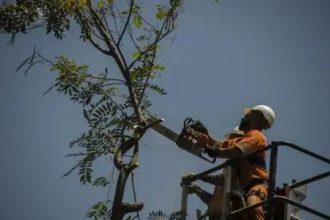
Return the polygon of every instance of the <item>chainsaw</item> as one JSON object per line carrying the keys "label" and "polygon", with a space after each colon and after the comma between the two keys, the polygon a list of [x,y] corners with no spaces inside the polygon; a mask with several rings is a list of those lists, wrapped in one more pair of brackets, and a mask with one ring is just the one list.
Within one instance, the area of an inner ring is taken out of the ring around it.
{"label": "chainsaw", "polygon": [[204,156],[204,149],[198,146],[197,147],[197,142],[192,135],[188,132],[190,130],[189,129],[206,134],[208,132],[205,126],[199,121],[194,121],[194,120],[190,118],[186,118],[183,124],[183,128],[180,134],[177,133],[161,124],[164,120],[164,119],[159,120],[160,122],[153,125],[151,128],[160,134],[171,140],[175,142],[177,146],[186,151],[202,159],[211,163],[215,163],[216,159],[215,157],[212,159],[209,158]]}

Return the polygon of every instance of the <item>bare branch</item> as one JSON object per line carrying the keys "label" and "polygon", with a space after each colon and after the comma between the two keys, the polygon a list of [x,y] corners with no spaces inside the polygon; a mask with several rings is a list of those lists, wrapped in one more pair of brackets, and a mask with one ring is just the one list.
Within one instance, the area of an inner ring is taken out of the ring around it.
{"label": "bare branch", "polygon": [[136,138],[132,138],[126,141],[123,141],[120,147],[115,154],[114,161],[115,165],[118,170],[120,170],[126,165],[122,159],[124,154],[129,150],[136,144],[138,140]]}
{"label": "bare branch", "polygon": [[130,174],[132,170],[133,170],[139,165],[138,160],[139,145],[138,141],[135,145],[134,149],[133,156],[128,166],[127,170]]}
{"label": "bare branch", "polygon": [[134,0],[131,0],[130,3],[129,13],[127,17],[126,22],[121,33],[117,43],[117,46],[121,44],[120,43],[125,33],[131,18],[132,12],[134,5]]}
{"label": "bare branch", "polygon": [[152,28],[154,30],[152,31],[157,31],[157,28],[149,22],[142,16],[141,17],[141,18],[145,24],[146,24]]}
{"label": "bare branch", "polygon": [[115,83],[111,83],[103,84],[103,87],[110,86],[122,85],[126,85],[125,81],[124,83],[122,82],[113,82]]}
{"label": "bare branch", "polygon": [[97,34],[95,30],[91,28],[91,32],[93,35],[94,36],[98,39],[102,41],[104,41],[104,37],[103,39],[100,35]]}
{"label": "bare branch", "polygon": [[111,8],[111,16],[113,20],[116,31],[116,33],[119,40],[119,34],[120,36],[117,22],[117,17],[116,19],[115,14],[112,7]]}
{"label": "bare branch", "polygon": [[[92,38],[90,34],[88,34],[87,37],[88,41],[97,49],[101,52],[105,54],[106,55],[111,55],[110,51],[104,49]],[[78,23],[80,24],[82,30],[87,33],[89,32],[89,30],[82,18],[82,14],[79,12],[77,13],[79,21]],[[96,37],[102,40],[105,40],[102,38],[93,31],[91,29],[91,33]]]}
{"label": "bare branch", "polygon": [[93,46],[97,49],[103,53],[107,55],[111,55],[111,52],[106,50],[102,48],[90,37],[88,39]]}
{"label": "bare branch", "polygon": [[141,53],[141,49],[140,48],[137,44],[134,38],[133,33],[131,27],[131,26],[129,23],[127,31],[132,42],[135,47],[139,52],[140,53]]}
{"label": "bare branch", "polygon": [[78,169],[79,164],[80,166],[80,161],[75,165],[71,168],[71,169],[61,176],[61,178],[65,177],[72,173],[77,167]]}
{"label": "bare branch", "polygon": [[117,81],[119,82],[126,83],[126,81],[120,79],[112,78],[101,77],[91,74],[90,74],[86,77],[88,78],[101,80],[110,81]]}

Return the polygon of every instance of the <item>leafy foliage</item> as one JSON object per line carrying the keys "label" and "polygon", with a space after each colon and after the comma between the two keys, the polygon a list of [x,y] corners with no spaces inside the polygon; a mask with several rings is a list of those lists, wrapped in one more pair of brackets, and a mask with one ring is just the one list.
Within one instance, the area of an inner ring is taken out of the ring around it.
{"label": "leafy foliage", "polygon": [[184,219],[181,212],[180,211],[176,211],[172,213],[169,215],[166,213],[160,210],[156,211],[153,211],[149,213],[148,220],[179,220]]}
{"label": "leafy foliage", "polygon": [[[80,39],[91,44],[96,50],[112,59],[116,66],[109,72],[106,66],[102,73],[91,73],[88,65],[80,64],[72,58],[62,55],[52,58],[45,58],[39,50],[34,49],[32,55],[23,61],[18,70],[25,68],[25,74],[37,63],[50,64],[50,70],[57,75],[54,83],[45,94],[53,89],[67,96],[73,101],[81,105],[83,115],[88,125],[88,129],[69,144],[71,148],[78,148],[78,152],[67,155],[73,157],[79,157],[77,164],[64,175],[65,176],[77,169],[82,184],[91,184],[95,186],[104,187],[111,184],[105,177],[93,177],[93,163],[100,157],[115,158],[115,164],[122,174],[127,176],[137,165],[137,158],[138,148],[135,140],[144,134],[136,135],[136,128],[142,128],[153,118],[148,109],[152,104],[148,96],[148,91],[154,91],[163,96],[167,92],[153,81],[165,68],[157,62],[157,56],[161,47],[160,42],[165,38],[175,29],[177,17],[183,8],[183,0],[167,0],[155,5],[155,15],[151,19],[144,13],[142,1],[133,0],[125,1],[101,0],[96,1],[86,0],[17,0],[16,3],[3,3],[0,7],[0,33],[8,33],[12,35],[10,42],[14,44],[15,36],[19,33],[26,34],[35,29],[40,28],[58,39],[63,39],[73,23],[80,28]],[[88,213],[89,217],[96,219],[104,217],[108,210],[107,203],[99,202],[92,207]],[[133,155],[130,163],[125,164],[121,159],[134,146]],[[123,198],[122,188],[119,186],[115,203],[120,204]],[[134,212],[144,205],[136,204],[131,206],[130,212]],[[127,179],[122,177],[117,184],[125,185]],[[133,48],[133,53],[127,50],[123,50],[123,45],[127,48]],[[122,218],[123,213],[115,213],[120,217],[112,217],[116,219]]]}
{"label": "leafy foliage", "polygon": [[109,185],[109,181],[105,178],[107,177],[99,177],[95,179],[93,183],[94,186],[100,186],[105,187],[108,183]]}
{"label": "leafy foliage", "polygon": [[89,211],[88,212],[87,216],[90,218],[93,218],[95,220],[101,219],[106,217],[106,216],[108,209],[107,204],[104,202],[99,202],[97,203],[91,207]]}

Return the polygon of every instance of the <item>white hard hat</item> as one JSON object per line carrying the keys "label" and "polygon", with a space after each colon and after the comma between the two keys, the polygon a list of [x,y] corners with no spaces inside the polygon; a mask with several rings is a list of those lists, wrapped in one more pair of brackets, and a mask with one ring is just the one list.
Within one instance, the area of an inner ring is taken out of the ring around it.
{"label": "white hard hat", "polygon": [[270,127],[271,127],[275,119],[275,114],[273,110],[268,106],[264,105],[257,105],[253,107],[252,106],[251,110],[258,111],[262,112],[264,117],[267,121],[270,129]]}
{"label": "white hard hat", "polygon": [[272,125],[275,119],[275,114],[273,110],[268,106],[264,105],[256,105],[256,106],[244,110],[245,113],[252,110],[257,111],[258,111],[262,112],[264,117],[268,123],[269,127],[269,129]]}

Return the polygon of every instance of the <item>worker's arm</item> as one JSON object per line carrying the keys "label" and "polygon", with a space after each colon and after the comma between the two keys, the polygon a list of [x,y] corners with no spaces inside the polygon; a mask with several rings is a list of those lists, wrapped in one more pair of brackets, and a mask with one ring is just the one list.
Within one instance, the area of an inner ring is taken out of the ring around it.
{"label": "worker's arm", "polygon": [[216,145],[216,144],[218,141],[209,134],[208,135],[208,140],[207,145]]}
{"label": "worker's arm", "polygon": [[243,156],[243,152],[237,147],[228,148],[224,148],[220,147],[221,148],[216,148],[215,150],[217,153],[217,157],[222,158],[230,159],[238,157]]}
{"label": "worker's arm", "polygon": [[188,131],[197,141],[199,146],[204,148],[208,145],[211,146],[215,145],[218,141],[211,136],[211,135],[207,133],[207,134],[195,131],[192,129],[188,130]]}
{"label": "worker's arm", "polygon": [[243,152],[237,147],[223,148],[223,145],[224,141],[220,140],[216,140],[210,137],[210,135],[203,134],[192,130],[191,133],[197,141],[198,146],[205,149],[208,154],[212,157],[228,158],[233,158],[238,157],[243,155]]}
{"label": "worker's arm", "polygon": [[243,137],[238,141],[236,142],[232,142],[226,141],[221,144],[221,142],[219,148],[214,147],[217,151],[217,156],[221,158],[233,158],[242,156],[253,152],[261,148],[266,145],[266,141],[264,136],[263,135],[260,131],[253,131]]}

